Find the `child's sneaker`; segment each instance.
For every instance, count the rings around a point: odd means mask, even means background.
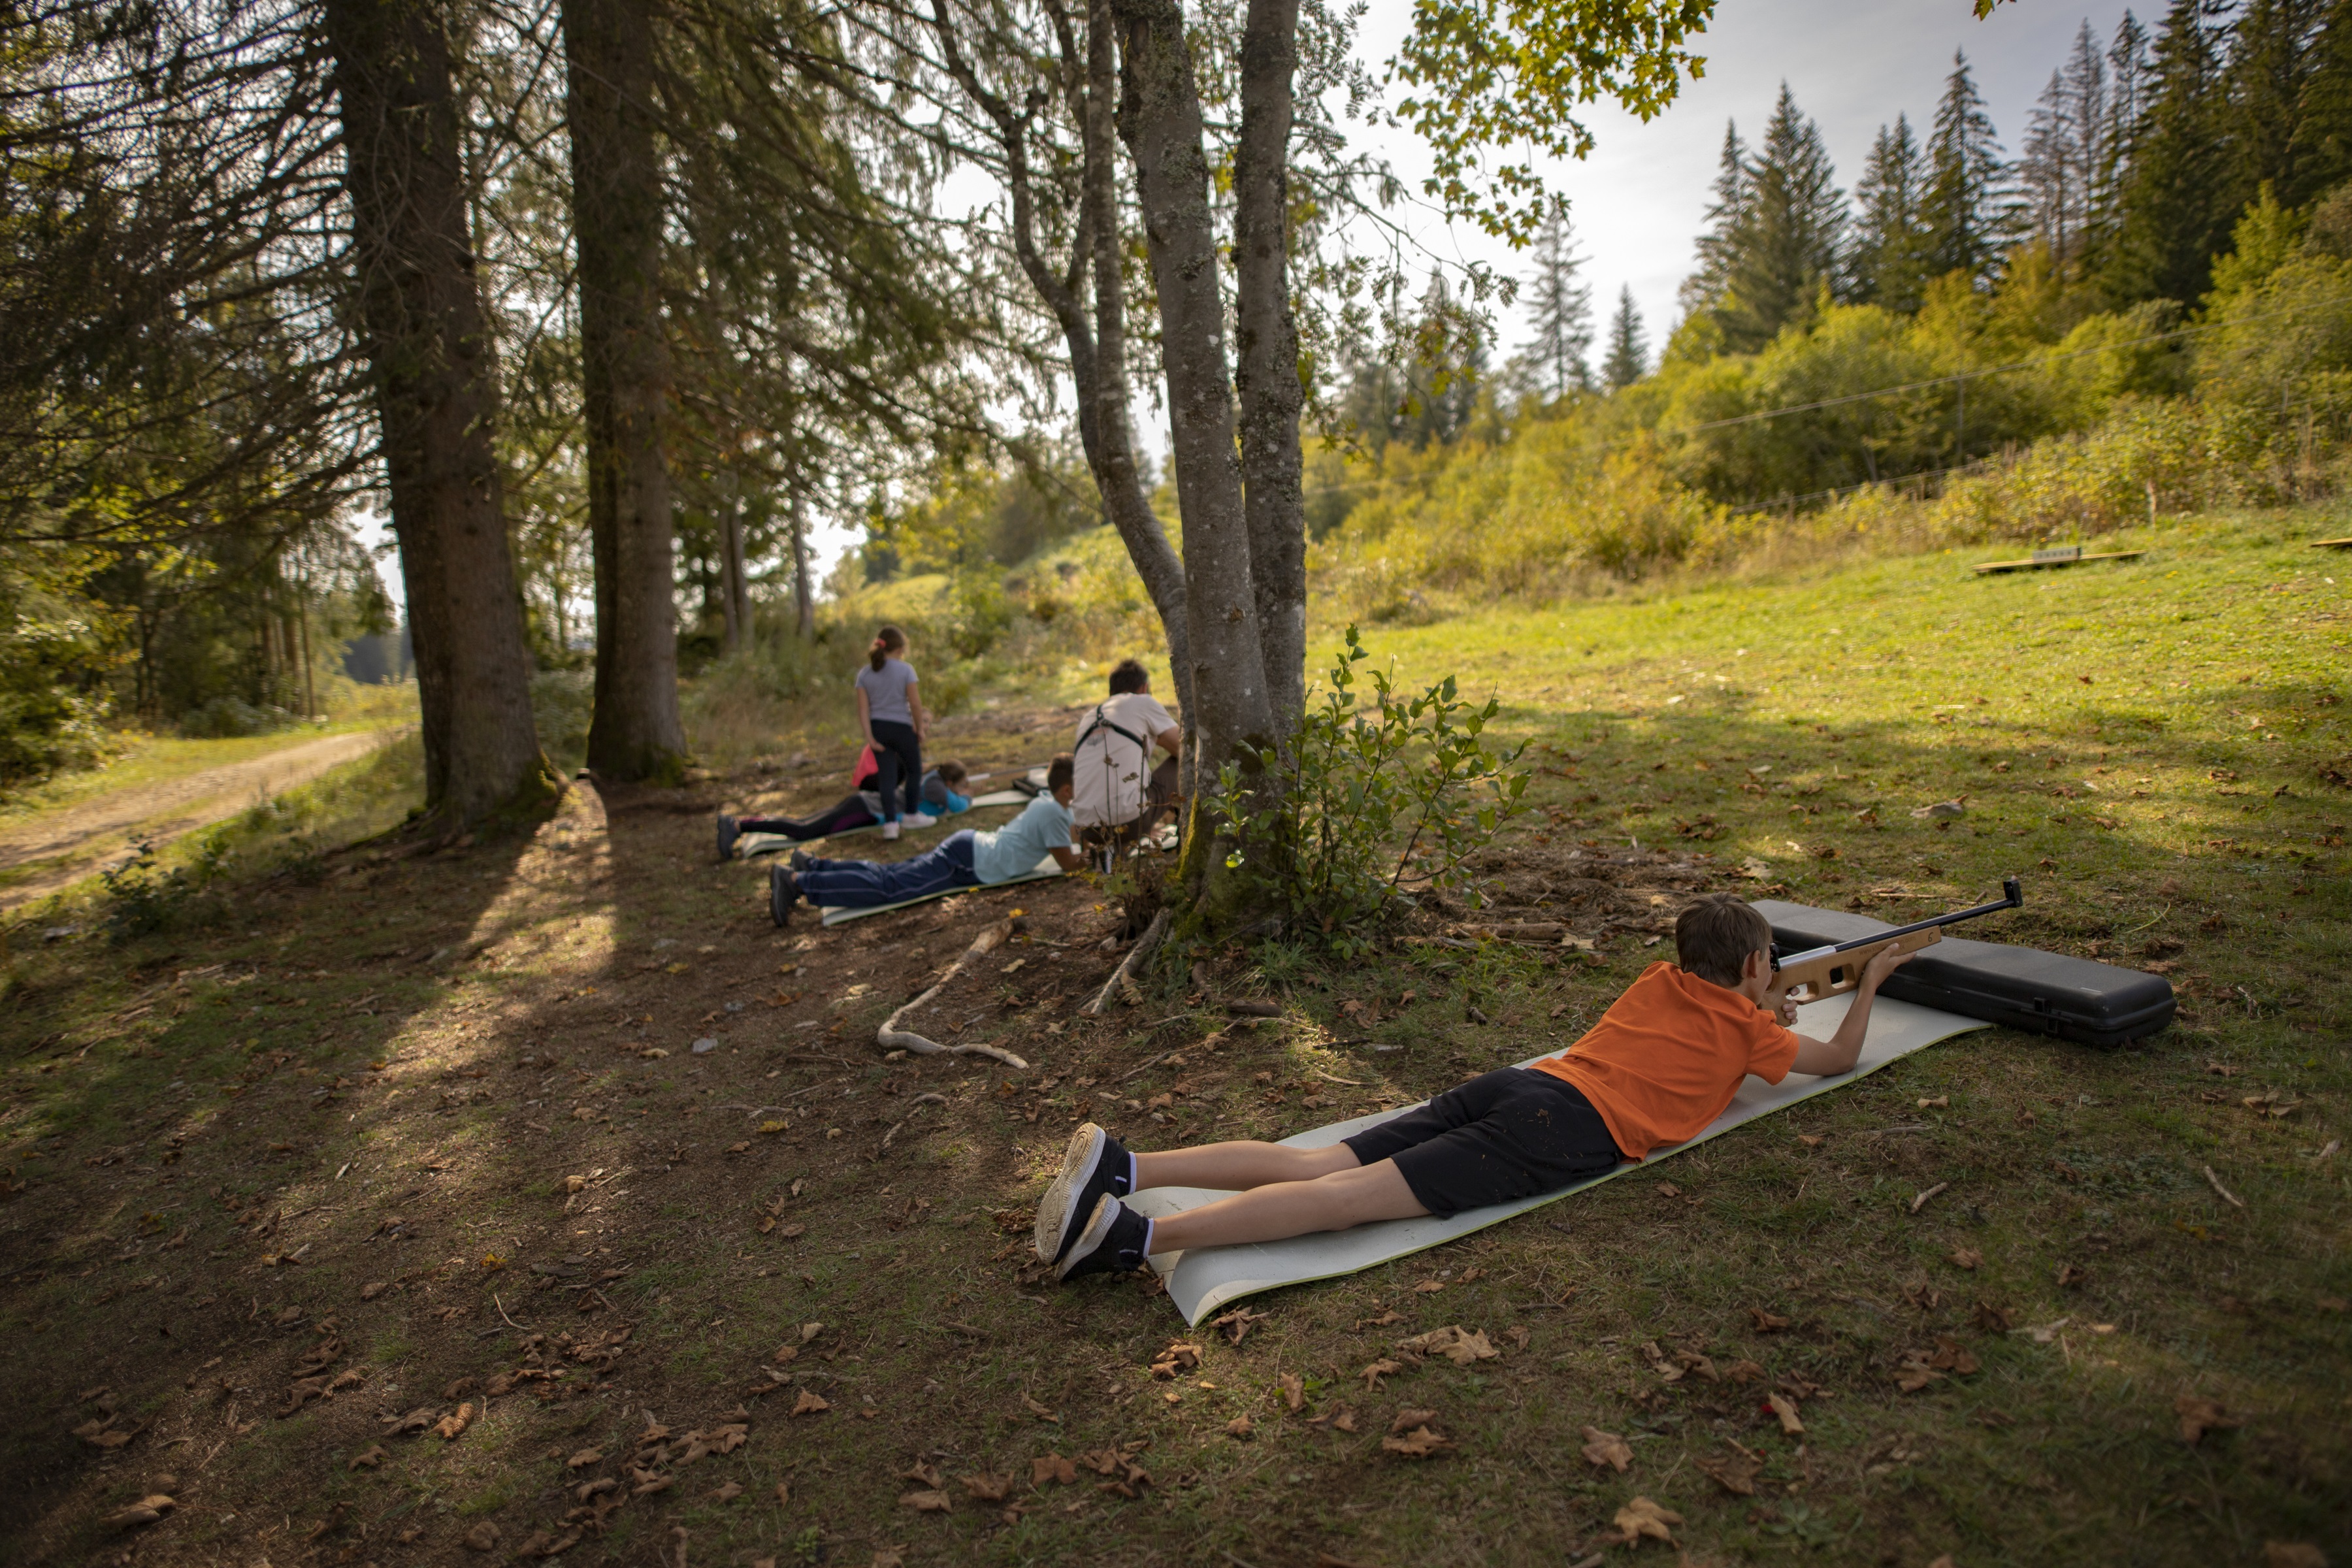
[[[1103,1196],[1123,1197],[1129,1194],[1130,1159],[1124,1147],[1099,1126],[1088,1121],[1073,1133],[1058,1172],[1038,1204],[1034,1230],[1034,1248],[1041,1261],[1059,1263]]]
[[[929,814],[919,811],[904,817],[903,821],[907,827],[919,829],[934,826],[938,819]]]
[[[1098,1272],[1130,1272],[1144,1266],[1150,1224],[1108,1193],[1098,1200],[1087,1224],[1056,1269],[1057,1278],[1065,1282],[1084,1274]]]
[[[772,921],[775,926],[782,928],[787,926],[792,907],[800,896],[797,878],[787,866],[772,863],[770,868],[770,900]]]
[[[797,847],[790,851],[786,863],[792,870],[796,874],[807,868],[813,858],[803,850]]]
[[[884,839],[895,841],[900,837],[901,823],[896,819],[886,821],[882,826],[881,832]]]
[[[716,846],[718,858],[722,862],[731,859],[735,844],[739,837],[738,819],[734,816],[720,813],[717,818]]]

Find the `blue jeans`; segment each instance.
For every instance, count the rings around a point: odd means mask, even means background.
[[[798,891],[813,905],[822,908],[870,908],[981,884],[973,868],[973,830],[964,829],[950,835],[932,851],[902,862],[810,858],[797,873]]]

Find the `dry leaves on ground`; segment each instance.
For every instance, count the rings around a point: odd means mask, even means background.
[[[1226,1423],[1225,1430],[1228,1436],[1237,1438],[1248,1438],[1254,1428],[1254,1423],[1251,1416],[1244,1413]]]
[[[1342,1406],[1326,1414],[1309,1418],[1307,1424],[1311,1426],[1319,1426],[1328,1424],[1331,1430],[1353,1434],[1357,1429],[1354,1414],[1350,1408]]]
[[[1211,1326],[1223,1331],[1233,1343],[1239,1344],[1253,1326],[1271,1316],[1270,1313],[1253,1311],[1245,1308],[1238,1308],[1213,1320]]]
[[[1801,1436],[1805,1429],[1799,1415],[1799,1407],[1796,1400],[1785,1394],[1776,1392],[1767,1394],[1767,1405],[1778,1419],[1785,1436]]]
[[[1948,1255],[1950,1262],[1960,1268],[1973,1270],[1982,1265],[1983,1256],[1978,1248],[1959,1247]]]
[[[2267,1541],[2263,1548],[2264,1568],[2328,1568],[2328,1560],[2323,1550],[2312,1543]]]
[[[1056,1453],[1051,1453],[1033,1459],[1033,1485],[1042,1487],[1050,1481],[1058,1484],[1067,1484],[1076,1481],[1076,1470],[1072,1460]]]
[[[1389,1433],[1381,1441],[1381,1450],[1414,1459],[1429,1458],[1454,1446],[1433,1426],[1436,1415],[1435,1410],[1407,1408],[1399,1411],[1391,1422]]]
[[[1758,1307],[1750,1307],[1748,1310],[1755,1331],[1759,1334],[1781,1331],[1790,1327],[1793,1320]]]
[[[1613,1521],[1622,1544],[1635,1544],[1645,1538],[1657,1540],[1669,1545],[1675,1544],[1671,1530],[1685,1521],[1679,1513],[1663,1507],[1646,1497],[1637,1496],[1616,1511]]]
[[[1394,1310],[1389,1310],[1375,1318],[1359,1319],[1354,1325],[1355,1331],[1361,1331],[1368,1328],[1391,1326],[1406,1321],[1403,1315]]]
[[[1304,1394],[1304,1385],[1302,1373],[1283,1373],[1277,1381],[1280,1396],[1289,1410],[1296,1412],[1303,1408]]]
[[[1172,1342],[1157,1356],[1150,1366],[1150,1374],[1157,1379],[1172,1379],[1183,1373],[1197,1369],[1201,1365],[1202,1351],[1198,1344],[1180,1341]]]
[[[824,1413],[831,1408],[829,1402],[803,1386],[798,1393],[798,1396],[790,1415],[793,1416]]]
[[[2202,1396],[2183,1394],[2175,1401],[2174,1409],[2179,1419],[2179,1428],[2183,1440],[2194,1446],[2210,1430],[2233,1429],[2242,1426],[2244,1417],[2230,1414],[2219,1402]]]
[[[970,1496],[979,1500],[992,1502],[1003,1502],[1009,1494],[1013,1483],[1013,1479],[984,1472],[977,1475],[965,1475],[959,1478]]]
[[[1715,1480],[1727,1491],[1739,1496],[1754,1496],[1756,1489],[1755,1481],[1762,1468],[1761,1457],[1727,1438],[1734,1451],[1728,1456],[1702,1458],[1695,1461],[1696,1468]]]
[[[1972,1352],[1951,1337],[1938,1335],[1935,1349],[1914,1349],[1904,1351],[1896,1370],[1898,1386],[1906,1393],[1919,1391],[1942,1379],[1946,1372],[1965,1376],[1979,1371],[1979,1362]]]
[[[1470,1332],[1456,1325],[1449,1325],[1401,1342],[1399,1348],[1417,1356],[1440,1355],[1460,1365],[1469,1365],[1477,1361],[1498,1357],[1501,1353],[1491,1342],[1484,1331]]]
[[[919,1489],[907,1492],[898,1498],[899,1506],[921,1512],[945,1513],[951,1510],[952,1501],[947,1491],[936,1489]]]
[[[1374,1362],[1360,1372],[1359,1376],[1365,1382],[1368,1392],[1378,1392],[1381,1378],[1405,1371],[1404,1363],[1385,1358],[1381,1358]]]
[[[1633,1455],[1630,1447],[1618,1435],[1588,1426],[1582,1428],[1583,1445],[1581,1452],[1584,1458],[1597,1468],[1608,1467],[1622,1474],[1630,1467]]]
[[[108,1527],[118,1530],[131,1528],[158,1521],[175,1507],[175,1500],[169,1495],[158,1493],[149,1495],[109,1516],[105,1521]]]
[[[464,1432],[470,1424],[475,1413],[475,1406],[470,1402],[460,1404],[454,1411],[435,1424],[434,1430],[446,1440],[453,1440]]]

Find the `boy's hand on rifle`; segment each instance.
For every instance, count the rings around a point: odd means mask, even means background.
[[[1891,945],[1873,956],[1864,967],[1861,980],[1862,986],[1874,990],[1896,968],[1910,961],[1915,953],[1898,952]]]

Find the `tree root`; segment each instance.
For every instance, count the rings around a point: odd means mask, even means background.
[[[1096,995],[1077,1010],[1084,1016],[1099,1016],[1112,995],[1125,987],[1132,987],[1134,973],[1157,947],[1166,933],[1171,922],[1171,910],[1162,907],[1122,962],[1114,971]]]
[[[946,1054],[982,1056],[1021,1070],[1030,1065],[1017,1055],[991,1045],[944,1046],[900,1026],[900,1021],[935,999],[972,961],[995,950],[1013,933],[1013,921],[1008,918],[985,928],[935,984],[894,1012],[877,1029],[877,1046],[885,1050],[902,1049],[923,1055]]]

